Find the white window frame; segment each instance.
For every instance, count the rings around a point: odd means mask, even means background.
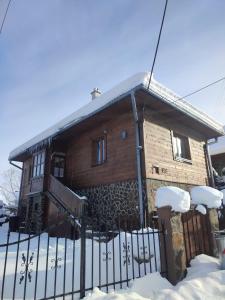
[[[177,132],[171,131],[172,146],[173,152],[173,156],[174,160],[183,162],[192,163],[190,142],[189,137],[186,136]],[[184,157],[186,156],[182,155],[182,142],[185,142],[186,139],[186,142],[184,146],[183,144],[183,147],[187,147],[189,148],[185,150],[188,152],[189,152],[189,157]]]
[[[44,176],[45,166],[45,150],[43,151],[38,152],[33,155],[33,163],[32,174],[32,178],[36,178]]]

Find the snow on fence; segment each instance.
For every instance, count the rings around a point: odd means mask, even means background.
[[[79,299],[81,295],[97,286],[103,290],[116,289],[123,288],[128,285],[129,280],[143,276],[148,273],[159,271],[165,274],[166,270],[161,270],[160,265],[160,257],[159,244],[160,236],[165,234],[157,229],[147,228],[130,231],[119,230],[103,232],[85,231],[84,236],[85,249],[81,247],[82,239],[77,240],[64,238],[51,237],[46,233],[41,233],[38,235],[30,235],[19,233],[10,233],[5,225],[0,230],[0,291],[1,299],[51,299],[68,296],[70,295],[71,299]]]

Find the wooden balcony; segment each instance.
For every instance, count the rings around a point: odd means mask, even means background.
[[[84,204],[85,206],[86,201],[86,197],[80,197],[70,189],[66,186],[64,185],[52,175],[50,175],[49,182],[48,192],[49,196],[52,196],[60,207],[69,214],[70,214],[74,217],[79,218],[82,214]]]

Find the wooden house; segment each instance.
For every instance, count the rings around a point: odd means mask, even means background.
[[[210,152],[212,164],[213,167],[218,174],[218,175],[222,177],[224,176],[224,182],[225,180],[225,136],[221,136],[223,137],[220,137],[214,141],[211,142],[210,148]]]
[[[65,211],[72,215],[79,215],[80,204],[87,201],[89,216],[111,226],[120,217],[135,218],[143,222],[145,213],[151,214],[155,211],[154,198],[156,189],[161,186],[172,185],[187,189],[195,185],[209,185],[212,175],[206,142],[210,139],[224,135],[223,126],[153,79],[148,89],[149,73],[139,73],[122,82],[109,91],[102,94],[96,88],[92,93],[92,100],[85,106],[16,149],[9,154],[9,162],[23,162],[23,168],[19,206],[19,217],[26,224],[30,224],[35,232],[62,218]]]

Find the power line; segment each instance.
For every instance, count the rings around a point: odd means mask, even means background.
[[[154,57],[152,66],[150,76],[148,85],[148,89],[149,89],[152,77],[153,72],[156,59],[158,51],[158,49],[160,41],[162,30],[164,22],[167,6],[168,0],[166,0],[164,10],[162,19],[159,33],[156,47]]]
[[[180,97],[177,99],[171,102],[173,104],[179,101],[191,96],[204,90],[224,80],[225,80],[225,76],[219,79],[208,84],[192,92],[187,94],[184,96]],[[172,109],[174,108],[170,108],[165,111],[164,112],[168,113],[174,110]],[[158,111],[156,112],[154,112],[153,115],[155,115],[159,113]]]
[[[201,91],[206,89],[207,88],[220,82],[224,80],[225,80],[225,76],[221,78],[202,87],[188,94],[177,99],[172,103],[174,103],[180,100],[182,100],[195,94]]]
[[[5,13],[3,19],[0,29],[0,35],[2,32],[3,28],[6,18],[9,8],[11,1],[12,0],[9,0]]]

